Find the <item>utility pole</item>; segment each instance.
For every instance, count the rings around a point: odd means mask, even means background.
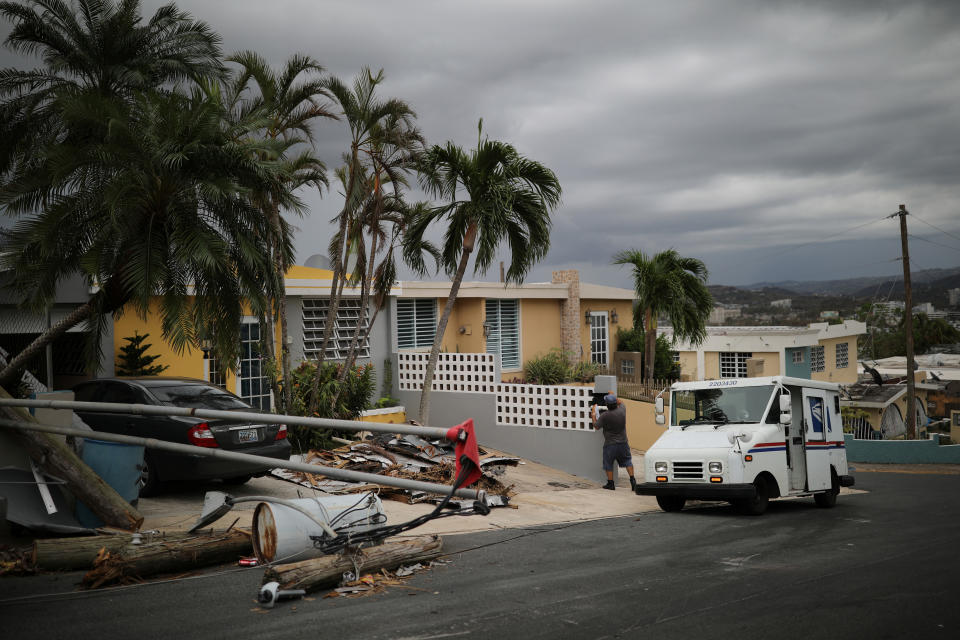
[[[889,217],[899,216],[902,247],[902,258],[904,278],[905,300],[904,321],[907,373],[907,396],[906,419],[907,437],[914,440],[917,436],[915,397],[915,380],[914,343],[912,313],[912,291],[910,275],[908,241],[906,217],[908,213],[904,204],[900,204],[898,212]]]

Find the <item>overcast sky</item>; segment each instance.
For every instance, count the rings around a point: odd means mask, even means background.
[[[899,222],[883,218],[905,203],[909,210],[913,269],[960,266],[960,2],[677,0],[671,2],[524,0],[443,1],[181,0],[177,4],[221,33],[226,52],[253,48],[278,66],[292,53],[307,53],[348,82],[365,66],[386,71],[381,96],[403,98],[417,110],[420,127],[431,144],[452,140],[467,149],[475,144],[478,117],[491,138],[504,140],[556,171],[563,188],[563,202],[555,212],[551,251],[527,281],[549,281],[551,269],[578,268],[584,281],[631,287],[629,269],[610,265],[612,255],[623,248],[655,252],[669,247],[707,262],[712,284],[738,284],[787,279],[825,279],[900,273]],[[298,263],[325,248],[342,199],[335,193],[304,194],[312,212],[297,224]],[[345,125],[327,121],[317,126],[319,153],[333,168],[346,148]],[[145,16],[164,3],[146,0]]]

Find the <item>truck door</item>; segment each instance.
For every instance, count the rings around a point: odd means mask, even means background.
[[[795,388],[791,394],[791,411],[792,419],[790,423],[785,425],[785,434],[786,455],[789,477],[789,490],[794,491],[804,491],[806,487],[806,463],[804,445],[804,421],[799,404],[803,402],[801,394],[797,393]]]
[[[803,403],[803,421],[804,425],[807,475],[807,489],[812,491],[831,488],[829,449],[831,445],[827,438],[827,433],[832,430],[830,412],[826,400],[827,395],[825,391],[813,389],[802,389]]]

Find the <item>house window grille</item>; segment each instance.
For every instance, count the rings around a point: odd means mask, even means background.
[[[673,364],[679,365],[680,363],[680,353],[677,351],[672,351],[671,354]]]
[[[799,350],[792,351],[792,364],[803,364],[804,359],[803,358],[803,352]]]
[[[720,352],[720,378],[743,378],[747,377],[747,372],[746,361],[752,357],[752,353],[746,352]]]
[[[221,360],[211,351],[207,357],[207,365],[208,369],[207,374],[207,379],[210,383],[223,389],[226,389],[225,373],[221,364]]]
[[[237,386],[239,396],[253,407],[262,410],[270,410],[271,406],[270,384],[264,373],[260,348],[261,334],[259,321],[245,322],[241,325],[240,340],[240,355]]]
[[[629,359],[621,360],[621,374],[627,376],[633,376],[635,372],[635,368],[634,361]]]
[[[825,369],[825,365],[824,346],[815,346],[811,348],[811,372],[823,372]]]
[[[346,360],[353,337],[359,331],[362,339],[369,322],[365,319],[361,322],[361,311],[360,300],[356,298],[344,298],[339,303],[333,327],[324,357],[330,360]],[[304,298],[302,302],[302,318],[304,349],[305,358],[317,359],[321,348],[329,305],[329,299],[314,299]],[[369,338],[358,343],[357,357],[366,358],[370,356]]]
[[[835,347],[835,356],[836,368],[840,369],[848,367],[848,343],[844,342],[845,343],[837,343]]]
[[[520,340],[519,307],[518,301],[514,299],[487,299],[485,305],[487,329],[486,349],[488,353],[498,353],[501,357],[501,369],[515,369],[520,367]]]
[[[431,298],[420,298],[416,299],[398,299],[397,304],[397,346],[399,350],[429,348],[433,346],[437,324],[437,309],[436,300]]]

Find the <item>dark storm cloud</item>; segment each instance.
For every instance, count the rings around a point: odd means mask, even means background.
[[[278,65],[296,51],[312,55],[339,77],[349,81],[364,65],[387,72],[381,95],[406,99],[418,112],[420,126],[430,142],[452,140],[466,148],[475,144],[479,117],[489,136],[511,142],[524,154],[550,166],[560,177],[565,195],[555,217],[551,252],[530,278],[545,281],[553,268],[579,268],[586,280],[630,287],[629,270],[610,265],[612,253],[629,247],[652,251],[669,247],[707,261],[714,282],[737,283],[779,279],[834,278],[897,271],[897,225],[882,218],[903,203],[923,219],[960,236],[960,191],[956,179],[960,156],[960,3],[786,1],[562,2],[544,0],[476,2],[359,2],[182,0],[178,4],[222,33],[225,50],[254,49]],[[334,194],[304,194],[312,213],[297,222],[299,260],[324,251],[341,200]],[[333,168],[348,140],[342,123],[318,123],[317,150]],[[960,241],[945,239],[956,251],[927,244],[913,247],[922,268],[960,264]],[[145,2],[145,15],[162,3]]]

